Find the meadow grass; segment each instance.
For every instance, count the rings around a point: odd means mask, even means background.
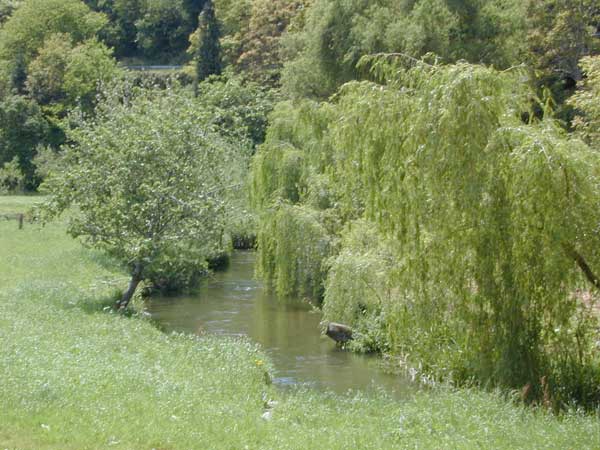
[[[305,389],[283,392],[265,382],[265,369],[270,363],[261,350],[247,340],[208,336],[198,337],[162,333],[141,316],[123,317],[106,310],[128,279],[113,261],[80,245],[65,234],[64,224],[30,225],[18,231],[13,222],[0,221],[0,449],[284,449],[442,449],[504,448],[509,449],[600,449],[600,420],[596,416],[571,413],[557,417],[542,411],[518,406],[497,394],[474,390],[453,390],[446,388],[417,393],[401,402],[379,395],[350,394],[342,396]],[[0,209],[32,201],[0,196]],[[269,421],[262,418],[266,400],[276,399]]]
[[[45,197],[41,196],[33,196],[35,195],[27,196],[0,196],[0,215],[11,214],[26,213],[37,204],[41,203]]]

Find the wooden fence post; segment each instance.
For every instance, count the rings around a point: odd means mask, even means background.
[[[21,230],[23,229],[24,213],[23,215],[22,213],[18,215],[19,226],[19,230]]]

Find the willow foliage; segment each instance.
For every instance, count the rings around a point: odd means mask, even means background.
[[[329,108],[310,102],[300,104],[280,103],[273,114],[265,143],[261,146],[253,161],[252,180],[252,197],[254,205],[259,211],[260,220],[258,243],[260,250],[259,271],[275,288],[281,296],[300,296],[318,299],[322,296],[326,271],[324,263],[332,251],[332,237],[340,225],[336,214],[326,211],[332,205],[334,195],[331,182],[325,171],[330,164],[331,152],[327,151],[327,141],[325,134],[330,116]]]
[[[580,64],[586,76],[584,80],[580,83],[580,88],[569,101],[570,105],[576,108],[577,114],[573,122],[574,125],[579,134],[594,148],[600,149],[600,105],[598,101],[600,94],[600,56],[582,58]]]
[[[324,219],[318,211],[305,207],[282,204],[270,212],[270,216],[267,220],[263,220],[258,236],[258,245],[261,250],[259,257],[259,272],[265,279],[273,284],[277,293],[281,296],[287,297],[292,295],[316,299],[322,296],[326,272],[323,262],[331,255],[333,243],[332,237],[324,223]]]
[[[428,322],[445,328],[475,377],[514,386],[540,382],[554,358],[573,359],[575,364],[589,364],[589,343],[581,336],[573,336],[574,319],[585,306],[573,296],[577,288],[585,288],[580,262],[599,268],[598,247],[600,156],[578,141],[569,140],[552,122],[523,125],[520,114],[527,109],[528,92],[518,73],[498,73],[492,69],[464,64],[434,67],[421,64],[407,70],[384,64],[387,87],[365,84],[348,86],[340,104],[345,116],[333,128],[345,166],[341,179],[360,176],[367,191],[367,216],[377,221],[383,231],[393,236],[402,259],[397,272],[398,284],[406,291],[398,304],[409,303],[412,308],[399,308],[396,312],[400,323],[408,313],[421,326]],[[403,342],[390,336],[392,345],[402,349]]]
[[[322,105],[313,118],[328,117],[325,131],[315,119],[295,122],[297,132],[289,139],[267,140],[261,159],[275,158],[272,145],[284,146],[315,129],[320,129],[320,147],[303,138],[295,149],[303,158],[303,165],[295,166],[307,186],[323,177],[331,200],[320,207],[301,194],[294,201],[335,216],[342,223],[362,217],[390,244],[383,254],[374,239],[372,248],[355,247],[356,233],[345,234],[336,257],[330,260],[325,296],[325,313],[332,320],[346,320],[359,328],[367,323],[360,315],[372,317],[379,348],[387,349],[438,376],[463,381],[474,379],[510,387],[532,386],[535,395],[551,389],[558,402],[575,396],[600,399],[600,391],[588,382],[585,395],[581,392],[582,375],[595,377],[591,331],[596,321],[591,312],[599,279],[600,256],[596,250],[600,242],[600,155],[578,140],[572,139],[550,120],[537,123],[522,122],[535,100],[524,72],[517,70],[502,71],[466,64],[432,66],[412,59],[408,67],[380,57],[367,62],[380,83],[356,82],[345,85],[330,104]],[[377,285],[378,299],[357,281],[364,276]],[[384,253],[391,253],[393,264],[385,263]],[[275,271],[280,259],[268,258]],[[384,298],[379,292],[384,286],[390,295]],[[383,258],[379,265],[372,260],[378,255]],[[566,377],[566,373],[578,373],[578,377]]]
[[[298,104],[283,102],[278,105],[272,115],[265,142],[256,156],[252,175],[254,200],[255,206],[263,206],[278,198],[288,200],[294,203],[299,201],[306,191],[309,183],[308,179],[312,173],[323,173],[326,167],[330,162],[330,154],[326,150],[325,134],[330,118],[327,108],[312,102]]]
[[[392,250],[389,242],[377,230],[373,223],[362,219],[349,223],[341,235],[340,252],[327,261],[328,271],[326,282],[323,309],[324,319],[351,325],[354,331],[355,338],[350,344],[355,351],[382,351],[389,350],[388,346],[386,314],[389,306],[393,303],[396,292],[392,275],[396,256]]]

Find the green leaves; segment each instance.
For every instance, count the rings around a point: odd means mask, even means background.
[[[125,85],[126,98],[116,90],[108,93],[106,99],[97,107],[97,118],[88,120],[77,120],[69,132],[69,139],[74,143],[64,150],[63,174],[53,173],[46,186],[53,195],[49,209],[57,213],[68,207],[76,207],[78,212],[70,220],[69,228],[71,235],[83,237],[88,244],[103,249],[131,267],[141,263],[144,277],[155,280],[182,271],[203,271],[205,259],[221,250],[220,240],[227,208],[227,187],[236,183],[243,170],[236,170],[237,166],[245,167],[248,153],[215,133],[204,123],[205,117],[194,101],[169,89],[164,92],[139,90]]]
[[[37,52],[42,46],[47,37],[53,34],[62,33],[70,35],[74,42],[79,42],[92,37],[105,25],[107,21],[104,15],[93,12],[82,2],[78,0],[29,0],[16,10],[0,31],[0,60],[8,61],[10,65],[17,64],[20,57],[26,65],[35,57]]]
[[[110,50],[105,46],[95,40],[88,40],[76,46],[72,45],[69,35],[63,34],[56,34],[50,36],[45,42],[38,55],[29,65],[26,86],[29,95],[41,105],[49,105],[52,110],[62,116],[68,110],[80,105],[87,113],[92,113],[98,91],[99,85],[108,83],[118,76],[120,72]]]
[[[581,84],[581,88],[569,100],[569,104],[575,108],[577,115],[574,120],[574,125],[579,135],[589,144],[595,149],[600,150],[600,105],[598,101],[600,97],[600,56],[582,58],[580,65],[586,77]]]
[[[194,56],[196,65],[195,83],[201,82],[211,75],[220,75],[221,71],[221,53],[219,40],[220,36],[220,31],[211,0],[207,0],[199,17],[197,49]]]
[[[346,320],[365,333],[361,348],[387,348],[441,378],[480,381],[515,388],[530,383],[542,393],[541,377],[564,380],[565,370],[585,372],[595,362],[590,327],[594,319],[588,304],[575,297],[575,293],[594,289],[584,268],[598,275],[600,257],[594,249],[600,247],[600,156],[581,142],[570,138],[552,119],[525,124],[520,117],[531,108],[533,96],[522,70],[503,71],[468,64],[434,65],[397,54],[377,56],[363,62],[376,68],[373,74],[382,83],[356,82],[345,84],[332,101],[307,112],[309,103],[280,105],[254,166],[254,195],[265,214],[261,217],[261,268],[281,292],[295,292],[298,278],[287,274],[309,272],[312,277],[325,276],[325,309],[331,321]],[[335,243],[342,229],[340,222],[348,227],[339,244],[332,245],[329,273],[322,275],[322,264],[308,263],[300,269],[302,250],[315,255],[308,232],[320,224],[328,230],[330,242]],[[567,401],[574,392],[556,391],[557,402]],[[379,237],[363,247],[357,235]],[[599,398],[598,390],[590,390],[584,399]],[[578,360],[571,358],[572,348],[578,348]],[[313,221],[301,222],[297,217],[313,217]]]
[[[0,101],[0,165],[10,161],[17,156],[21,171],[25,174],[25,184],[28,189],[36,186],[36,182],[32,160],[38,145],[48,139],[49,131],[49,126],[44,118],[38,105],[34,102],[20,96],[10,95]]]

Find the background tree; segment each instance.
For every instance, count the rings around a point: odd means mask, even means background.
[[[137,44],[145,57],[156,60],[172,61],[174,55],[183,55],[188,45],[188,38],[194,29],[192,25],[197,19],[189,16],[187,11],[183,4],[183,0],[145,0],[141,3],[140,14],[135,23]]]
[[[0,30],[0,60],[13,70],[20,68],[26,68],[37,55],[48,37],[59,33],[68,35],[73,43],[78,43],[95,36],[108,20],[104,15],[91,11],[81,0],[28,0],[18,8]]]
[[[211,75],[219,75],[221,72],[221,56],[219,39],[220,35],[219,26],[216,19],[213,6],[211,0],[207,0],[198,21],[197,51],[195,56],[196,70],[196,77],[195,84],[199,83],[207,78]]]
[[[89,40],[74,47],[69,54],[65,71],[63,88],[66,95],[67,104],[71,107],[78,106],[86,113],[91,113],[95,106],[97,94],[102,85],[106,85],[118,78],[122,73],[112,55],[112,50],[96,40]]]
[[[14,11],[22,2],[22,0],[0,0],[0,26],[11,16]]]
[[[138,53],[137,31],[136,22],[140,17],[142,13],[142,0],[114,0],[114,4],[111,15],[111,27],[108,41],[115,49],[116,54],[120,57],[134,56]]]
[[[69,34],[55,34],[48,37],[35,59],[30,63],[27,72],[26,90],[31,98],[35,100],[39,105],[47,105],[54,102],[62,101],[66,95],[63,88],[65,71],[68,63],[68,57],[73,48]]]
[[[580,89],[569,100],[570,105],[574,107],[576,115],[573,123],[576,130],[581,137],[591,146],[600,152],[600,56],[586,57],[581,60],[581,69],[586,77],[579,83]]]
[[[17,158],[19,166],[25,177],[24,188],[33,189],[38,186],[32,161],[38,145],[47,142],[50,132],[50,126],[44,117],[40,108],[35,102],[22,96],[10,95],[0,100],[0,166]]]
[[[19,194],[23,192],[25,180],[23,172],[21,171],[19,161],[16,155],[11,161],[4,163],[4,165],[0,165],[0,194]]]
[[[50,176],[47,186],[52,196],[47,209],[53,214],[61,212],[71,205],[77,208],[69,224],[69,232],[76,237],[82,237],[87,244],[103,250],[128,266],[131,277],[129,286],[117,304],[117,308],[126,308],[139,283],[146,278],[160,284],[172,276],[179,283],[189,282],[206,268],[206,259],[221,250],[228,187],[240,181],[232,178],[241,173],[236,167],[245,167],[247,154],[203,125],[203,113],[189,97],[168,90],[163,92],[149,91],[138,92],[124,102],[121,94],[112,94],[98,106],[96,120],[81,122],[68,132],[72,144],[64,149],[63,171]]]
[[[342,84],[365,76],[355,68],[361,56],[382,52],[400,52],[417,58],[429,53],[435,53],[442,61],[451,62],[463,59],[475,63],[486,63],[501,68],[506,68],[523,61],[525,53],[525,13],[523,3],[517,0],[465,1],[439,0],[423,0],[407,1],[383,0],[376,2],[366,2],[358,0],[316,0],[307,8],[303,28],[291,30],[282,40],[284,58],[286,62],[282,78],[283,88],[293,96],[328,97]]]
[[[46,109],[59,116],[79,104],[84,106],[86,112],[92,112],[99,84],[106,83],[112,80],[119,75],[120,71],[110,49],[103,44],[95,40],[88,40],[75,46],[71,44],[69,36],[64,34],[57,34],[49,37],[39,52],[38,56],[29,64],[26,86],[28,95],[40,105],[47,107]]]
[[[28,94],[42,106],[49,117],[62,118],[68,110],[80,105],[88,114],[92,112],[99,85],[111,81],[121,73],[111,51],[103,44],[95,40],[89,40],[75,46],[70,43],[68,35],[58,34],[50,37],[29,66],[26,87]]]
[[[235,63],[236,69],[257,80],[265,81],[272,84],[277,84],[279,78],[282,65],[280,42],[281,37],[287,29],[290,23],[307,2],[301,0],[253,0],[247,28],[241,35],[240,55]]]
[[[183,0],[182,6],[190,20],[190,25],[191,30],[195,30],[198,26],[198,20],[199,16],[203,9],[206,2],[206,0]]]
[[[551,89],[556,101],[560,104],[573,92],[577,82],[581,80],[582,74],[579,64],[580,59],[585,56],[596,54],[600,49],[600,39],[595,39],[593,35],[600,20],[600,8],[595,0],[546,0],[540,1],[530,0],[527,5],[527,14],[528,28],[527,41],[534,63],[534,68],[538,70],[539,84]]]
[[[205,112],[207,122],[217,127],[220,133],[239,141],[250,141],[251,147],[255,148],[264,142],[268,123],[268,118],[278,97],[274,92],[257,83],[246,81],[239,77],[224,77],[213,79],[199,84],[197,100]]]
[[[99,33],[102,40],[115,49],[115,55],[120,58],[141,58],[149,61],[179,63],[184,57],[189,35],[198,27],[198,16],[204,4],[204,0],[84,0],[90,8],[105,14],[109,17],[109,24]]]
[[[221,42],[223,57],[223,61],[227,64],[234,64],[241,53],[241,48],[243,36],[246,32],[248,25],[252,8],[252,0],[213,0],[216,15],[220,24],[222,33]]]

